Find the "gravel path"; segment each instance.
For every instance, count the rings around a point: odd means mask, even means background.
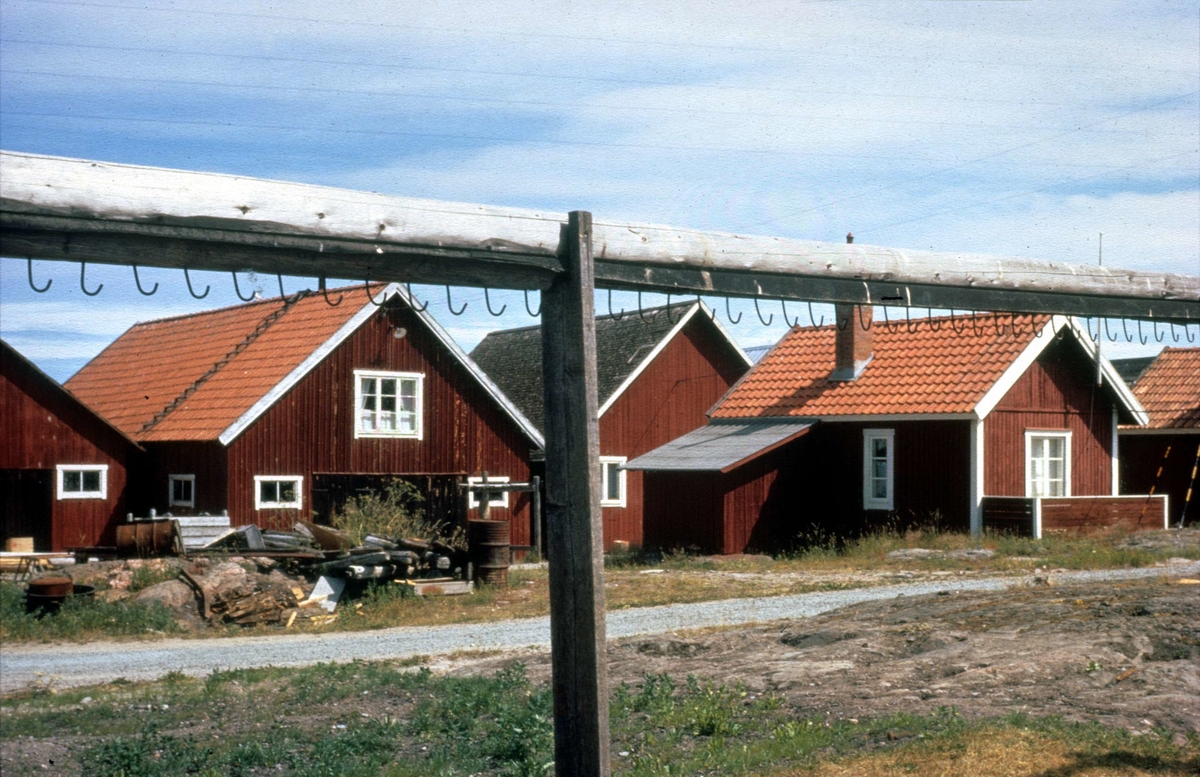
[[[400,659],[417,655],[436,655],[465,650],[544,648],[549,646],[549,617],[434,627],[396,627],[387,630],[188,640],[172,639],[150,642],[4,646],[0,653],[0,693],[8,693],[38,682],[61,687],[94,684],[122,677],[132,680],[152,680],[174,670],[199,677],[216,670],[265,666],[297,666],[334,661]],[[752,599],[736,599],[611,611],[607,615],[607,635],[611,639],[699,628],[736,625],[812,616],[862,602],[951,591],[1000,590],[1009,586],[1030,584],[1031,577],[1008,577],[922,582],[860,589]],[[1200,575],[1200,563],[1188,562],[1156,568],[1054,573],[1055,582],[1117,581],[1151,577]]]

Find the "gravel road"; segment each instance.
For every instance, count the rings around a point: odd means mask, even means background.
[[[81,644],[4,646],[0,653],[0,693],[8,693],[38,682],[61,687],[94,684],[122,677],[132,680],[152,680],[174,670],[199,677],[215,670],[268,666],[299,666],[323,662],[398,659],[419,655],[436,655],[465,650],[544,648],[549,646],[549,617],[435,627],[397,627],[385,630],[229,638]],[[951,591],[984,591],[1031,583],[1029,576],[924,582],[849,590],[752,599],[737,599],[611,611],[607,614],[607,635],[611,639],[709,627],[737,625],[809,617],[858,603]],[[1200,576],[1200,563],[1189,561],[1156,568],[1054,573],[1055,582],[1119,581],[1162,576]]]

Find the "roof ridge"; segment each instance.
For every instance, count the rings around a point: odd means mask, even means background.
[[[283,305],[267,315],[232,349],[181,392],[176,398],[157,413],[139,429],[138,434],[146,434],[194,394],[198,389],[253,343],[298,302],[311,294],[311,290],[302,290],[291,298],[283,297]]]
[[[234,303],[224,306],[136,322],[130,326],[130,330],[147,325],[177,321],[266,304],[279,304],[290,299],[286,296],[274,296]],[[356,283],[344,286],[326,288],[327,293],[336,292],[349,292],[362,286]],[[303,289],[296,294],[306,296],[319,293],[319,290]],[[371,282],[371,287],[382,287],[387,285],[384,281]]]

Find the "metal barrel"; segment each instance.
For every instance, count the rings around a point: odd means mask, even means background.
[[[510,565],[510,525],[508,521],[500,520],[469,520],[468,525],[468,541],[469,555],[475,571],[475,577],[479,582],[501,586],[506,585],[508,569]]]
[[[126,557],[144,557],[177,555],[180,545],[178,523],[172,519],[143,521],[121,525],[116,528],[116,545],[119,555]]]

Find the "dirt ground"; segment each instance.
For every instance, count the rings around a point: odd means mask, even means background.
[[[1158,726],[1180,733],[1200,732],[1200,581],[1108,583],[1061,587],[1051,584],[991,593],[955,593],[864,604],[805,620],[695,634],[624,640],[609,645],[610,682],[637,684],[644,674],[669,673],[680,681],[689,674],[784,696],[800,716],[825,715],[828,719],[873,717],[900,712],[928,714],[943,706],[955,706],[965,717],[976,718],[1022,712],[1035,716],[1060,715],[1070,721],[1094,721],[1142,733]],[[445,668],[456,674],[490,673],[513,660],[512,656],[454,663]],[[549,681],[549,655],[537,653],[522,656],[532,679]]]

